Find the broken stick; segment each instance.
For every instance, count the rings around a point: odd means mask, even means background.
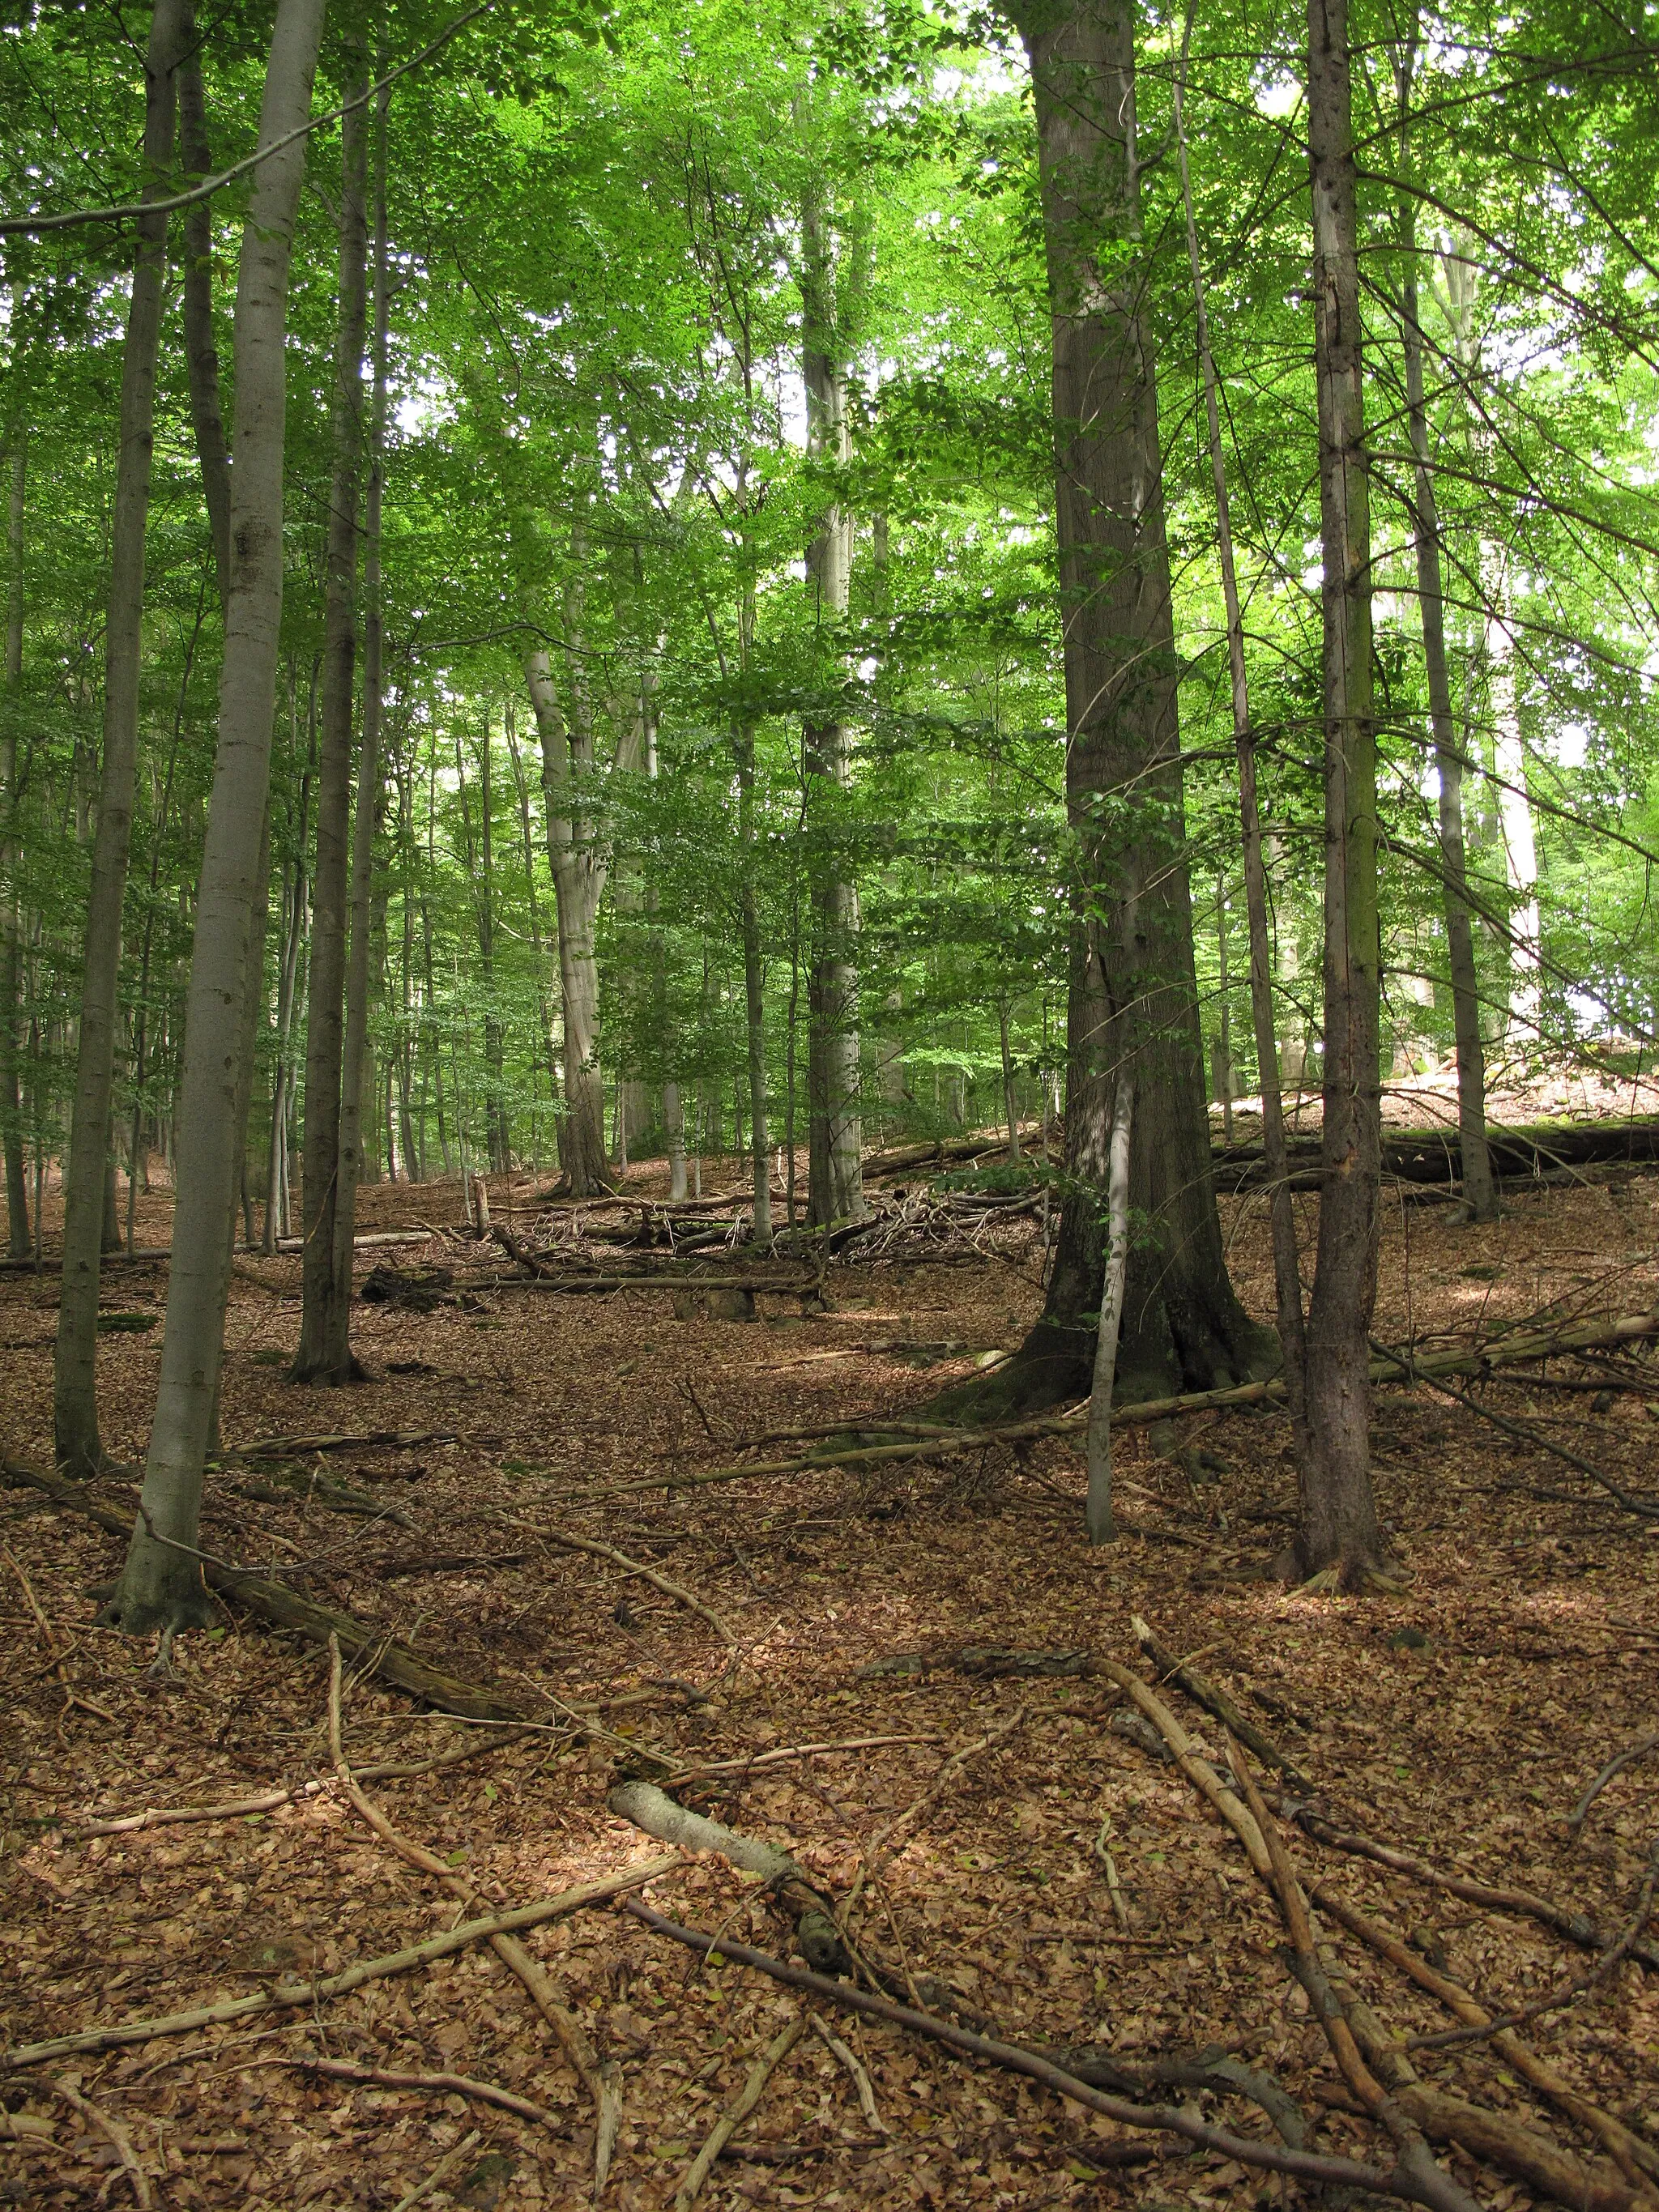
[[[490,1948],[521,1983],[555,2033],[571,2065],[594,2100],[596,2111],[594,2197],[602,2194],[620,2124],[622,2082],[620,2069],[614,2061],[603,2061],[550,1976],[516,1936],[499,1930],[489,1936]],[[337,1774],[350,1802],[372,1830],[408,1863],[436,1877],[454,1898],[465,1904],[473,1894],[473,1885],[443,1860],[399,1832],[359,1787],[343,1753],[341,1711],[342,1665],[338,1639],[330,1638],[331,1677],[328,1709],[331,1749]]]
[[[1304,1771],[1242,1710],[1234,1698],[1197,1671],[1190,1662],[1181,1660],[1159,1639],[1149,1624],[1138,1614],[1131,1614],[1131,1626],[1136,1638],[1164,1680],[1174,1681],[1265,1762],[1276,1768],[1298,1787],[1306,1790],[1314,1786]]]
[[[334,1975],[304,1983],[278,1984],[251,1995],[165,2015],[107,2025],[9,2049],[0,2055],[0,2065],[20,2069],[76,2053],[136,2045],[265,2012],[309,2006],[461,1951],[498,1933],[514,1933],[613,1899],[677,1871],[685,1863],[677,1853],[664,1855],[506,1912],[466,1922],[397,1952],[360,1961]]]
[[[716,2123],[680,2185],[674,2199],[674,2212],[690,2212],[715,2163],[737,2130],[758,2104],[775,2070],[798,2044],[807,2025],[805,2017],[797,2015],[766,2048],[751,2067],[740,2092]]]

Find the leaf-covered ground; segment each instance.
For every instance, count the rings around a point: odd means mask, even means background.
[[[425,1315],[364,1306],[355,1341],[374,1380],[346,1394],[300,1393],[282,1375],[297,1333],[297,1260],[250,1261],[234,1287],[223,1402],[224,1440],[394,1430],[422,1440],[240,1462],[216,1479],[202,1543],[221,1557],[264,1563],[538,1717],[503,1743],[348,1673],[343,1737],[354,1766],[417,1764],[470,1744],[476,1758],[365,1785],[395,1826],[465,1874],[477,1908],[392,1855],[331,1784],[258,1814],[85,1833],[143,1808],[205,1806],[329,1778],[326,1653],[243,1620],[183,1644],[174,1686],[146,1680],[147,1653],[93,1623],[120,1545],[27,1489],[0,1492],[0,1606],[9,1655],[0,2031],[8,2045],[210,2002],[416,1942],[476,1909],[529,1902],[660,1850],[605,1806],[618,1776],[678,1774],[677,1796],[790,1850],[851,1914],[858,1948],[902,1978],[939,1976],[1000,2036],[1033,2045],[1102,2044],[1134,2061],[1218,2045],[1272,2074],[1304,2109],[1312,2146],[1388,2161],[1280,1957],[1281,1923],[1243,1855],[1180,1773],[1109,1724],[1121,1695],[1090,1677],[975,1679],[951,1662],[962,1646],[1086,1650],[1139,1665],[1132,1613],[1232,1692],[1305,1766],[1332,1820],[1484,1881],[1537,1890],[1615,1934],[1635,1912],[1659,1825],[1658,1758],[1634,1763],[1605,1790],[1575,1843],[1565,1817],[1608,1757],[1659,1723],[1659,1534],[1536,1443],[1548,1435],[1635,1493],[1654,1492],[1659,1363],[1565,1361],[1480,1391],[1526,1437],[1429,1389],[1377,1392],[1376,1480],[1408,1589],[1368,1601],[1291,1594],[1263,1571],[1285,1535],[1293,1482],[1279,1414],[1243,1410],[1120,1435],[1123,1508],[1144,1532],[1091,1554],[1080,1541],[1078,1454],[1059,1439],[950,1461],[592,1495],[643,1476],[724,1466],[769,1432],[901,1416],[1018,1337],[1041,1298],[1030,1219],[981,1256],[831,1272],[831,1312],[763,1295],[757,1323],[674,1318],[665,1293],[571,1297],[501,1289]],[[43,2208],[130,2201],[134,2183],[88,2104],[125,2134],[157,2204],[391,2207],[476,2130],[425,2204],[574,2205],[589,2193],[594,2111],[516,1978],[477,1948],[331,2002],[33,2068],[0,2086],[0,2191]],[[1313,2202],[1304,2189],[1117,2124],[890,2029],[825,2013],[874,2086],[874,2129],[849,2072],[816,2033],[795,2045],[698,2200],[708,2205],[1250,2205]],[[800,1999],[755,1973],[698,1961],[615,1910],[562,1919],[526,1937],[623,2081],[623,2120],[605,2201],[629,2209],[669,2205],[713,2122]],[[1596,1175],[1518,1196],[1500,1226],[1458,1229],[1439,1206],[1395,1206],[1386,1226],[1377,1336],[1472,1340],[1519,1316],[1634,1313],[1659,1298],[1659,1179]],[[1504,2013],[1582,1977],[1595,1961],[1534,1921],[1480,1907],[1285,1830],[1306,1886],[1322,1878]],[[1629,1959],[1522,2031],[1574,2086],[1659,2143],[1659,1977]],[[53,1281],[0,1277],[3,1451],[40,1466],[49,1449]],[[758,1886],[704,1857],[650,1891],[659,1911],[781,1954],[793,1936]],[[1540,2127],[1584,2157],[1595,2148],[1478,2042],[1416,2055],[1424,2078]],[[139,1455],[153,1398],[160,1331],[129,1327],[100,1346],[106,1442]],[[1391,2029],[1435,2035],[1452,2017],[1328,1920],[1353,1981]],[[453,2072],[519,2092],[550,2114],[544,2125],[456,2093],[319,2077],[291,2063],[317,2054],[382,2071]],[[1271,1310],[1261,1202],[1228,1206],[1237,1279],[1254,1310]],[[457,1219],[454,1187],[366,1192],[364,1227]],[[692,1592],[735,1641],[667,1593],[551,1538],[599,1537]],[[113,1269],[110,1313],[160,1314],[161,1271]],[[1447,2159],[1485,2206],[1534,2200],[1456,2152]],[[869,1848],[963,1750],[971,1753],[870,1863]],[[1261,2135],[1261,2113],[1202,2094],[1205,2113]],[[1216,1723],[1165,1692],[1203,1747],[1224,1751]],[[920,1672],[865,1674],[902,1654],[926,1655]],[[1120,1878],[1127,1930],[1109,1898],[1103,1853]]]

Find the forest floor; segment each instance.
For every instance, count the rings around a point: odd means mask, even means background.
[[[94,1626],[92,1587],[117,1571],[121,1544],[30,1490],[0,1491],[0,1616],[7,1638],[0,2033],[9,2044],[176,2012],[420,1942],[469,1911],[533,1901],[661,1851],[605,1802],[618,1776],[657,1773],[715,1818],[787,1848],[851,1916],[858,1948],[905,1978],[937,1975],[1009,2041],[1105,2045],[1126,2063],[1218,2045],[1271,2074],[1302,2108],[1312,2148],[1390,2162],[1337,2075],[1264,1886],[1188,1781],[1109,1721],[1122,1698],[1098,1678],[975,1679],[952,1662],[963,1645],[1087,1651],[1139,1668],[1132,1613],[1236,1694],[1307,1769],[1328,1819],[1485,1883],[1527,1887],[1617,1931],[1638,1911],[1659,1820],[1652,1759],[1609,1784],[1575,1840],[1566,1817],[1607,1759],[1659,1724],[1659,1524],[1618,1510],[1540,1435],[1651,1495],[1659,1363],[1570,1361],[1480,1387],[1480,1402],[1530,1426],[1520,1440],[1429,1388],[1378,1389],[1373,1444],[1380,1506],[1408,1577],[1400,1596],[1291,1593],[1265,1573],[1294,1504],[1285,1417],[1248,1407],[1120,1434],[1120,1493],[1143,1532],[1091,1553],[1082,1543],[1079,1451],[1060,1437],[931,1464],[832,1467],[678,1492],[605,1486],[722,1465],[769,1432],[902,1417],[1019,1338],[1041,1304],[1035,1223],[1026,1218],[938,1261],[830,1269],[831,1311],[763,1294],[756,1323],[676,1318],[664,1292],[572,1297],[491,1290],[428,1314],[363,1305],[355,1340],[372,1380],[326,1398],[284,1383],[298,1327],[297,1259],[249,1261],[234,1285],[222,1402],[224,1440],[396,1430],[409,1440],[240,1463],[211,1482],[203,1545],[260,1562],[538,1717],[534,1733],[471,1729],[348,1670],[343,1738],[355,1767],[477,1757],[365,1786],[394,1826],[459,1870],[474,1908],[392,1855],[331,1779],[327,1652],[242,1618],[179,1643],[176,1683],[146,1680],[147,1652]],[[426,2206],[574,2206],[589,2197],[594,2109],[512,1972],[480,1945],[329,2002],[32,2067],[1,2082],[1,2200],[56,2208],[131,2201],[111,2122],[159,2206],[392,2207],[441,2165]],[[821,2035],[793,2047],[697,2199],[704,2206],[1301,2206],[1316,2192],[1117,2123],[900,2031],[812,2006],[866,2069],[877,2119]],[[703,1963],[620,1910],[561,1917],[525,1937],[623,2084],[622,2126],[605,2202],[629,2212],[670,2205],[716,2117],[803,2000],[754,1971]],[[1517,1316],[1632,1314],[1659,1303],[1659,1176],[1595,1171],[1569,1186],[1517,1190],[1498,1225],[1458,1228],[1443,1206],[1391,1206],[1385,1218],[1377,1337],[1468,1340]],[[1286,1828],[1296,1864],[1439,1961],[1495,2014],[1536,2002],[1595,1963],[1536,1920],[1476,1905]],[[1659,1977],[1628,1957],[1522,2031],[1577,2088],[1659,2144]],[[0,1451],[48,1463],[54,1282],[0,1276]],[[785,1954],[790,1930],[755,1882],[705,1856],[650,1890],[659,1912]],[[1586,2160],[1595,2148],[1478,2040],[1415,2055],[1423,2078],[1547,2132]],[[100,1345],[106,1442],[139,1457],[154,1401],[161,1331],[133,1325]],[[1327,1919],[1352,1979],[1392,2030],[1434,2035],[1451,2015]],[[465,2075],[544,2106],[541,2122],[440,2085],[321,2077],[295,2063],[319,2055],[374,2072]],[[1263,1207],[1226,1201],[1236,1280],[1253,1312],[1272,1311]],[[454,1184],[365,1191],[363,1227],[459,1220]],[[144,1808],[211,1807],[287,1786],[301,1794],[263,1812],[87,1833]],[[653,1584],[553,1540],[572,1532],[615,1546],[693,1595],[728,1632]],[[109,1312],[159,1316],[166,1275],[155,1265],[109,1271]],[[1492,2212],[1534,2200],[1506,2176],[1452,2150],[1439,2154]],[[1255,2107],[1187,2092],[1195,2110],[1261,2135]],[[1205,1751],[1225,1755],[1217,1724],[1166,1689]],[[331,1483],[385,1504],[380,1516],[327,1510]],[[138,1240],[166,1241],[161,1196],[143,1202]],[[921,1652],[919,1670],[870,1674],[873,1664]],[[112,1479],[94,1493],[130,1513],[131,1492]]]

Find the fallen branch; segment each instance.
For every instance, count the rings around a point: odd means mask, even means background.
[[[1170,2133],[1243,2165],[1289,2174],[1309,2181],[1358,2187],[1415,2203],[1425,2202],[1411,2176],[1253,2140],[1208,2124],[1187,2110],[1167,2106],[1142,2106],[1097,2089],[1034,2051],[976,2034],[945,2019],[890,2001],[723,1937],[715,1938],[674,1922],[643,1905],[631,1901],[623,1908],[647,1927],[704,1956],[716,1949],[720,1957],[764,1973],[782,1984],[813,1994],[838,2007],[927,2037],[974,2059],[1033,2079],[1067,2098],[1130,2128]]]
[[[1569,1817],[1567,1826],[1575,1836],[1580,1832],[1590,1809],[1603,1789],[1626,1767],[1659,1745],[1659,1729],[1655,1729],[1626,1747],[1610,1759],[1594,1779]]]
[[[716,2123],[680,2185],[673,2201],[674,2212],[690,2212],[715,2163],[737,2130],[758,2105],[775,2070],[794,2048],[806,2028],[805,2018],[798,2014],[766,2048],[751,2067],[741,2090]]]
[[[314,1780],[222,1803],[168,1808],[148,1808],[131,1814],[89,1819],[62,1828],[62,1841],[73,1844],[95,1836],[134,1832],[146,1828],[258,1815],[326,1793],[334,1784],[326,1779]],[[356,1770],[358,1780],[409,1779],[486,1755],[509,1742],[521,1740],[526,1730],[505,1723],[501,1734],[468,1743],[457,1749],[422,1761],[377,1763]]]
[[[1491,2017],[1460,1984],[1439,1972],[1323,1882],[1313,1891],[1314,1903],[1417,1984],[1440,2000],[1465,2025],[1482,2031],[1493,2050],[1514,2071],[1602,2142],[1635,2185],[1641,2186],[1642,2174],[1659,2179],[1659,2154],[1622,2123],[1576,2091],[1520,2038]]]
[[[1369,1859],[1486,1909],[1534,1918],[1583,1949],[1603,1953],[1611,1942],[1584,1914],[1569,1911],[1534,1893],[1516,1887],[1500,1887],[1448,1874],[1417,1855],[1381,1843],[1364,1834],[1340,1830],[1309,1804],[1285,1804],[1281,1809],[1313,1838],[1327,1846]],[[1659,1945],[1633,1940],[1629,1953],[1651,1968],[1659,1970]]]
[[[250,2062],[252,2065],[283,2067],[351,2081],[437,2094],[453,2094],[489,2103],[561,2134],[565,2124],[558,2115],[499,2085],[452,2072],[417,2072],[369,2066],[321,2056],[282,2057]]]
[[[1283,1844],[1236,1745],[1230,1747],[1234,1769],[1266,1838],[1275,1864],[1275,1882],[1296,1953],[1295,1970],[1320,2014],[1345,2079],[1358,2098],[1394,2130],[1419,2130],[1437,2142],[1453,2143],[1488,2161],[1539,2192],[1586,2212],[1654,2212],[1650,2191],[1583,2165],[1547,2138],[1505,2115],[1476,2106],[1422,2082],[1400,2045],[1377,2027],[1316,1948],[1308,1910]],[[1446,2176],[1446,2186],[1462,2199],[1466,2193]]]
[[[121,2166],[130,2178],[137,2204],[148,2212],[154,2203],[148,2175],[137,2157],[126,2130],[76,2089],[51,2077],[43,2077],[32,2085],[38,2092],[49,2093],[63,2100],[113,2147]]]
[[[535,1524],[537,1534],[555,1546],[610,1560],[629,1575],[645,1579],[666,1595],[705,1620],[730,1650],[738,1650],[738,1640],[723,1620],[684,1585],[605,1542]]]
[[[441,2158],[428,2175],[403,2195],[393,2209],[393,2212],[412,2212],[412,2208],[444,2184],[459,2167],[481,2142],[483,2136],[476,2130],[471,2131]]]
[[[0,2063],[16,2068],[33,2066],[64,2056],[137,2044],[266,2012],[313,2005],[461,1951],[498,1933],[514,1933],[611,1899],[674,1872],[684,1863],[678,1854],[662,1856],[508,1911],[465,1922],[399,1951],[357,1962],[337,1974],[305,1983],[277,1984],[255,1994],[158,2017],[112,2024],[12,2048],[0,2055]]]
[[[1049,1436],[1073,1436],[1087,1425],[1087,1401],[1066,1412],[904,1441],[804,1454],[789,1459],[739,1464],[686,1473],[664,1473],[571,1493],[568,1502],[591,1502],[657,1489],[672,1491],[750,1479],[774,1478],[834,1468],[897,1462],[930,1462],[976,1449]],[[1553,1332],[1512,1334],[1479,1346],[1414,1357],[1404,1352],[1372,1361],[1370,1379],[1377,1383],[1426,1382],[1447,1374],[1482,1372],[1501,1366],[1659,1335],[1659,1309],[1639,1315]],[[1139,1425],[1207,1411],[1279,1401],[1284,1385],[1274,1378],[1219,1389],[1138,1401],[1113,1408],[1115,1425]],[[1133,1533],[1164,1535],[1192,1545],[1199,1540],[1138,1527]]]
[[[852,2080],[860,2112],[866,2124],[878,2137],[889,2136],[891,2131],[880,2117],[875,2100],[872,2083],[862,2063],[846,2043],[835,2035],[820,2014],[809,2014],[811,2027]]]
[[[444,1672],[379,1630],[300,1595],[286,1585],[259,1574],[204,1560],[203,1576],[210,1589],[268,1623],[301,1634],[325,1647],[334,1635],[348,1655],[362,1660],[372,1673],[440,1710],[478,1721],[519,1722],[525,1717],[517,1705]],[[0,1471],[10,1485],[40,1489],[60,1505],[74,1509],[108,1532],[124,1539],[130,1532],[130,1522],[92,1503],[76,1484],[7,1458],[0,1462]]]
[[[1141,1616],[1131,1615],[1131,1627],[1138,1641],[1158,1669],[1162,1679],[1176,1682],[1260,1758],[1279,1771],[1300,1788],[1310,1789],[1313,1785],[1297,1763],[1253,1722],[1231,1697],[1169,1650]]]
[[[847,1972],[852,1964],[825,1899],[800,1864],[788,1853],[684,1808],[654,1784],[638,1780],[622,1783],[609,1791],[608,1808],[655,1838],[692,1852],[712,1851],[741,1871],[761,1876],[793,1920],[804,1954],[815,1965],[834,1972]]]
[[[602,2194],[621,2123],[621,2073],[615,2062],[602,2061],[582,2026],[547,1972],[514,1935],[497,1930],[488,1938],[492,1949],[524,1986],[556,2035],[570,2064],[592,2098],[596,2110],[594,2197]],[[400,1833],[359,1787],[343,1753],[341,1708],[342,1667],[338,1640],[331,1639],[331,1676],[328,1708],[331,1750],[341,1786],[366,1824],[404,1862],[434,1877],[463,1905],[473,1895],[474,1885],[444,1860]]]

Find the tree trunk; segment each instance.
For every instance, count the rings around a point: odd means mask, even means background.
[[[1255,742],[1250,716],[1242,611],[1220,425],[1217,375],[1209,338],[1206,298],[1194,216],[1183,113],[1184,62],[1174,86],[1173,114],[1195,310],[1195,332],[1205,397],[1207,439],[1216,502],[1218,540],[1227,625],[1231,699],[1240,789],[1240,815],[1249,960],[1250,1002],[1257,1060],[1265,1163],[1268,1175],[1277,1319],[1297,1463],[1305,1456],[1305,1328],[1297,1244],[1291,1191],[1272,988],[1273,968],[1263,837],[1257,790]]]
[[[374,847],[382,789],[383,660],[381,547],[389,302],[386,188],[387,91],[376,102],[374,125],[374,309],[364,537],[362,730],[349,887],[349,951],[345,987],[337,1184],[334,1223],[327,1365],[331,1375],[344,1381],[359,1370],[349,1346],[356,1190],[364,1172],[364,1100],[367,1091]]]
[[[492,742],[487,702],[480,750],[480,868],[477,878],[477,906],[486,1067],[486,1142],[492,1172],[504,1176],[510,1170],[510,1133],[505,1093],[503,1032],[495,997],[493,863],[493,792],[491,775]]]
[[[1301,1517],[1296,1547],[1301,1572],[1356,1588],[1382,1573],[1382,1553],[1368,1461],[1370,1326],[1375,1300],[1380,1157],[1380,941],[1376,868],[1376,735],[1372,698],[1371,562],[1358,267],[1358,226],[1346,0],[1308,0],[1308,91],[1322,528],[1326,805],[1322,1179],[1316,1264],[1308,1315],[1307,1406],[1309,1447],[1302,1474]]]
[[[106,629],[102,769],[82,965],[79,1039],[64,1203],[63,1279],[54,1365],[54,1432],[58,1463],[76,1476],[95,1474],[106,1462],[99,1433],[95,1379],[96,1327],[109,1153],[122,928],[136,781],[147,518],[150,488],[157,364],[166,271],[167,222],[165,215],[140,217],[122,372],[119,433]],[[182,0],[155,0],[145,63],[145,197],[163,193],[173,166],[177,101],[174,78],[180,43]]]
[[[1104,1258],[1099,1199],[1106,1181],[1112,1094],[1118,1071],[1132,1063],[1137,1095],[1159,1106],[1136,1117],[1129,1170],[1129,1206],[1147,1228],[1129,1253],[1116,1376],[1121,1393],[1151,1397],[1181,1387],[1206,1389],[1267,1370],[1277,1356],[1269,1335],[1243,1312],[1228,1280],[1211,1173],[1207,1105],[1187,872],[1174,635],[1151,329],[1145,312],[1134,112],[1133,11],[1127,0],[1079,1],[1053,11],[1015,10],[1030,60],[1036,98],[1053,333],[1057,524],[1067,705],[1067,811],[1081,854],[1081,879],[1073,889],[1066,1066],[1066,1193],[1044,1313],[1017,1358],[980,1398],[1034,1407],[1089,1392]],[[1102,232],[1121,249],[1105,268],[1095,252]]]
[[[367,314],[367,108],[358,105],[342,121],[343,162],[338,233],[338,306],[332,415],[333,459],[326,539],[323,682],[308,991],[302,1186],[302,1311],[299,1347],[289,1375],[292,1381],[339,1385],[358,1378],[361,1372],[349,1350],[349,1278],[343,1313],[336,1268],[336,1243],[342,1180],[343,1040],[352,750],[357,645],[357,579],[364,432],[362,371]],[[349,54],[349,90],[359,94],[368,82],[367,55],[360,36],[353,34]]]
[[[204,1461],[222,1355],[229,1219],[234,1196],[236,1087],[263,812],[268,787],[282,605],[287,302],[292,235],[307,146],[297,137],[257,167],[244,230],[236,300],[230,585],[220,693],[219,739],[199,880],[179,1109],[176,1209],[159,1391],[139,1513],[119,1586],[106,1616],[131,1632],[208,1623],[213,1619],[195,1555]],[[307,120],[324,0],[278,0],[260,120],[259,145],[287,139]]]
[[[592,767],[591,732],[583,760],[581,735],[568,729],[553,684],[548,653],[539,649],[526,657],[526,675],[541,744],[546,830],[556,896],[563,1024],[565,1124],[561,1153],[573,1196],[595,1196],[607,1188],[603,1090],[594,1058],[598,1006],[595,928],[606,872],[605,857],[596,847],[581,840],[568,793],[572,769]]]
[[[1425,669],[1438,782],[1438,820],[1443,903],[1454,1017],[1464,1203],[1470,1219],[1495,1220],[1499,1211],[1486,1133],[1486,1073],[1471,913],[1468,901],[1462,781],[1462,760],[1456,739],[1446,650],[1440,526],[1431,462],[1416,261],[1416,200],[1402,191],[1398,212],[1402,260],[1402,336],[1409,429],[1414,463],[1412,516]],[[1409,106],[1416,44],[1416,23],[1395,66],[1401,119],[1402,172],[1408,152]]]
[[[9,1256],[27,1259],[32,1249],[24,1153],[22,1104],[19,1079],[18,1050],[22,976],[21,915],[14,875],[17,854],[17,721],[21,714],[25,594],[26,448],[19,431],[9,456],[8,546],[9,562],[3,697],[0,697],[0,1146],[3,1150],[7,1200]]]
[[[226,604],[229,574],[229,462],[225,437],[212,301],[212,202],[204,198],[185,210],[182,310],[190,404],[213,546],[217,595],[222,612]],[[184,0],[180,33],[181,50],[178,76],[180,153],[185,171],[203,178],[212,171],[211,151],[207,135],[199,43],[192,0]]]
[[[1528,788],[1526,759],[1516,698],[1514,634],[1510,619],[1510,562],[1505,550],[1483,544],[1480,567],[1486,609],[1483,658],[1487,670],[1495,785],[1510,902],[1509,973],[1510,1030],[1522,1032],[1521,1050],[1534,1053],[1540,1042],[1541,965],[1535,831]]]
[[[803,763],[810,793],[817,793],[811,888],[812,935],[808,977],[808,1226],[862,1218],[866,1210],[861,1181],[860,1053],[856,1004],[857,892],[839,849],[838,799],[849,781],[850,732],[838,719],[807,721],[803,735]],[[803,367],[807,404],[809,456],[844,468],[851,453],[837,311],[837,272],[822,188],[809,195],[803,215]],[[852,516],[837,501],[828,507],[805,556],[817,623],[834,628],[844,623],[848,611],[853,541]]]
[[[663,1086],[663,1111],[668,1146],[670,1172],[670,1203],[683,1202],[687,1197],[687,1168],[684,1109],[680,1085],[676,1082],[667,1082]]]
[[[1111,1494],[1111,1410],[1129,1239],[1128,1187],[1134,1100],[1132,1078],[1121,1074],[1115,1100],[1108,1177],[1108,1243],[1092,1374],[1085,1447],[1086,1474],[1085,1533],[1091,1546],[1111,1540],[1116,1534]]]

